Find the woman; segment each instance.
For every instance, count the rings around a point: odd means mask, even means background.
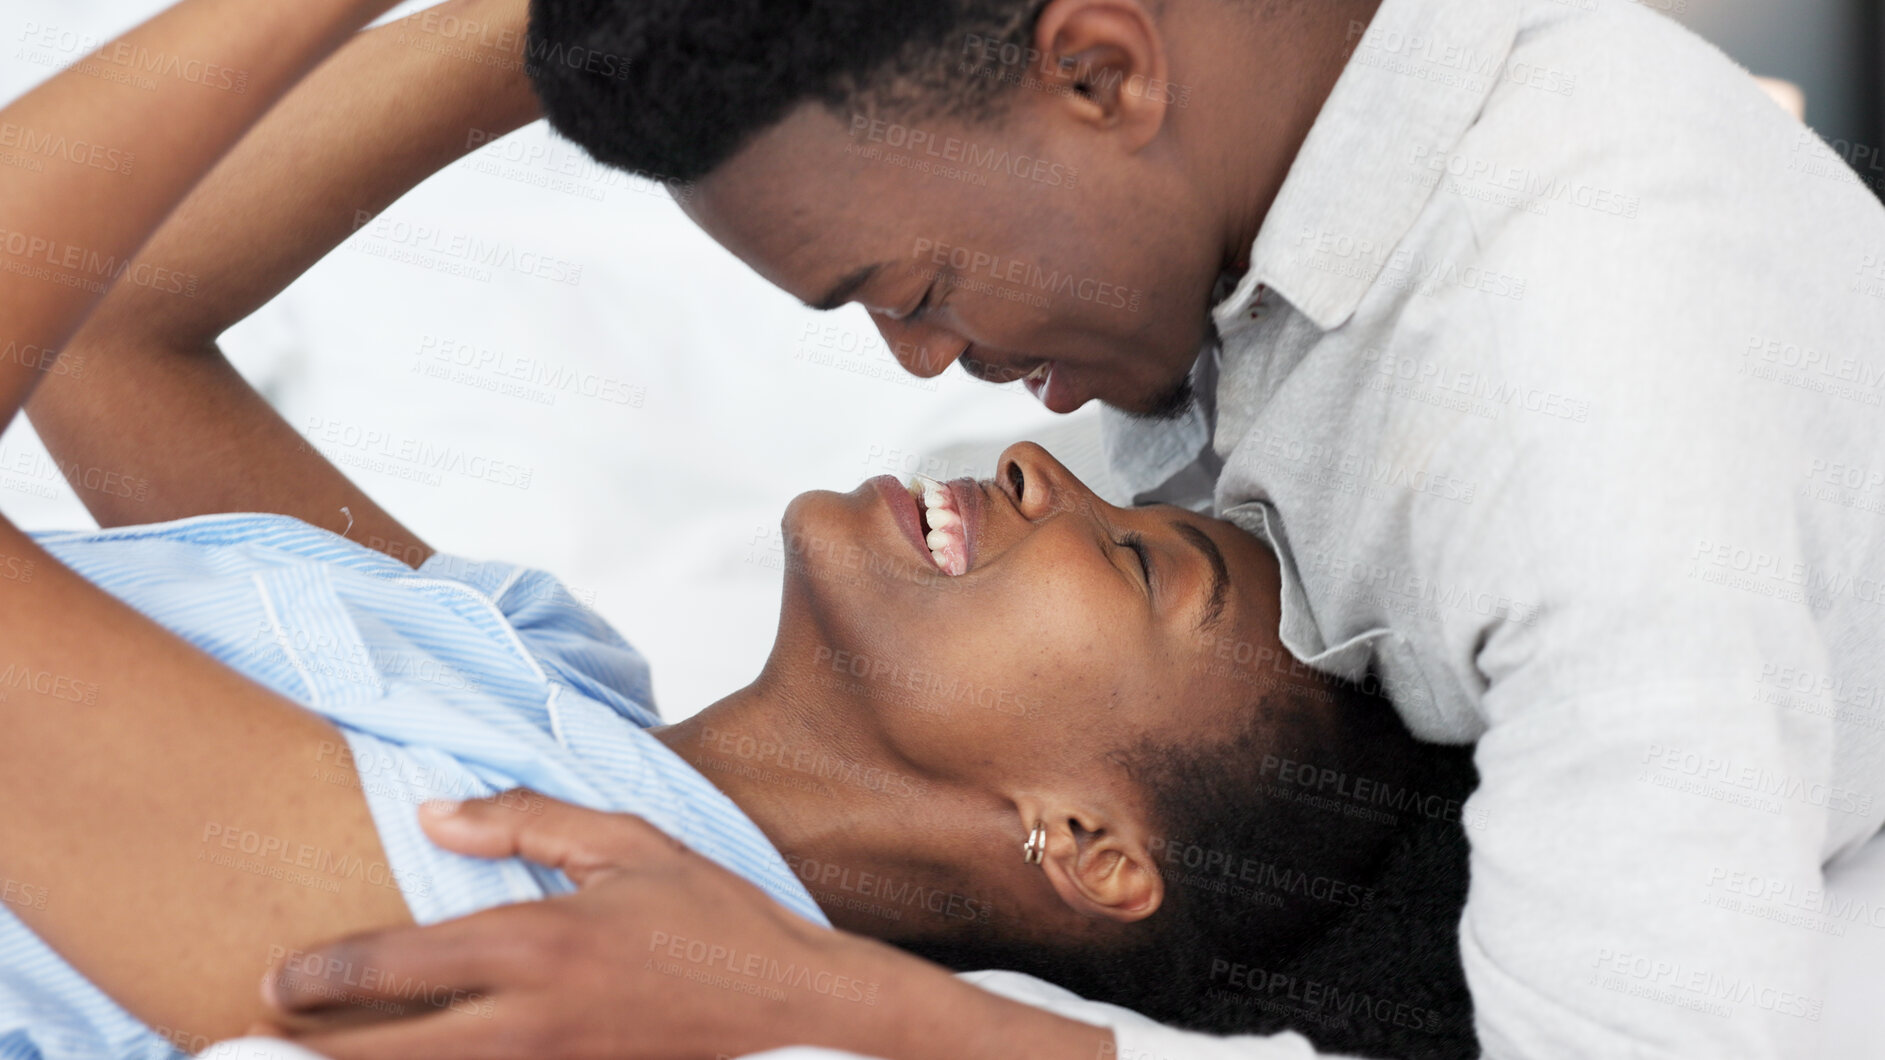
[[[887,939],[959,967],[1016,967],[1171,1021],[1227,1030],[1301,1023],[1312,1037],[1346,1045],[1394,1026],[1317,1027],[1317,1010],[1268,996],[1215,962],[1246,956],[1272,973],[1338,926],[1344,938],[1447,925],[1463,876],[1440,880],[1439,895],[1391,894],[1380,869],[1396,846],[1443,831],[1418,813],[1358,818],[1303,800],[1272,763],[1292,761],[1368,779],[1384,791],[1457,792],[1458,781],[1426,768],[1385,707],[1347,689],[1213,664],[1216,642],[1273,644],[1275,573],[1260,545],[1224,524],[1179,511],[1107,507],[1041,450],[1023,443],[1005,452],[996,480],[952,482],[925,514],[904,488],[875,479],[849,494],[806,493],[787,510],[785,531],[804,551],[788,573],[778,640],[756,681],[679,724],[656,729],[641,659],[543,574],[434,554],[416,570],[287,516],[238,514],[39,538],[55,557],[242,672],[332,721],[339,732],[306,750],[304,771],[323,784],[364,792],[386,856],[348,858],[248,826],[240,811],[200,824],[198,855],[225,868],[307,888],[355,882],[396,889],[420,922],[561,889],[511,863],[471,863],[437,851],[418,836],[413,808],[426,798],[481,795],[519,783],[588,805],[640,814],[813,920]],[[7,976],[29,974],[41,999],[15,1032],[47,1055],[139,1055],[156,1037],[112,1014],[14,920],[2,946]],[[1459,1045],[1463,997],[1456,982],[1413,1000],[1413,1043]],[[945,523],[952,503],[965,515],[966,572],[943,576],[910,527]],[[1409,1003],[1407,975],[1398,991],[1321,953],[1309,980]],[[74,1052],[37,1043],[48,991],[92,1037]],[[1212,553],[1221,553],[1229,587],[1214,620]],[[1381,907],[1407,900],[1433,902],[1422,925]],[[263,955],[221,955],[255,973]],[[193,1046],[200,1019],[178,1016]]]
[[[1014,967],[1173,1022],[1224,1030],[1298,1027],[1325,1046],[1439,1055],[1471,1053],[1470,1016],[1449,934],[1464,887],[1459,829],[1442,816],[1305,796],[1299,777],[1358,777],[1402,807],[1461,798],[1470,780],[1462,757],[1417,750],[1385,704],[1299,669],[1247,663],[1279,658],[1275,559],[1232,525],[1179,510],[1107,506],[1037,446],[1009,448],[991,480],[911,484],[875,479],[846,494],[803,494],[784,514],[790,563],[774,651],[752,683],[680,724],[658,729],[640,656],[544,574],[435,554],[297,438],[209,345],[224,325],[152,287],[119,284],[69,347],[99,351],[97,371],[45,380],[31,412],[104,531],[40,535],[17,552],[50,556],[41,584],[70,569],[176,635],[116,668],[94,658],[14,689],[8,788],[53,801],[11,803],[5,870],[40,900],[7,904],[0,929],[0,1052],[31,1056],[165,1055],[239,1032],[256,1013],[251,986],[269,963],[340,930],[439,919],[568,887],[515,861],[480,864],[437,851],[417,833],[414,805],[527,785],[553,796],[637,815],[756,884],[807,920],[885,939],[959,967]],[[726,953],[703,962],[670,938],[649,945],[680,974],[730,982],[730,1004],[767,990],[809,990],[869,1002],[869,985]],[[134,203],[46,200],[37,220],[46,239],[141,223]],[[174,660],[214,660],[244,677],[215,694],[172,695]],[[209,223],[185,205],[137,260],[166,261]],[[85,488],[85,468],[140,469],[148,500]],[[212,26],[216,5],[192,0],[170,14],[173,46]],[[1372,1018],[1333,1001],[1383,993],[1414,1018]],[[344,18],[327,12],[271,35],[313,40]],[[63,114],[84,115],[98,102],[61,77]],[[77,627],[107,645],[121,611]],[[417,985],[415,1002],[476,1006],[476,997],[436,998]],[[63,728],[27,716],[61,709]]]

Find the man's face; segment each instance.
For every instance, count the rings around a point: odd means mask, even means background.
[[[1224,246],[1205,208],[1179,179],[1169,144],[1129,145],[1104,127],[1064,120],[1049,94],[1020,87],[1008,112],[998,123],[943,119],[902,123],[860,113],[841,117],[814,103],[801,106],[696,185],[685,209],[709,234],[774,284],[814,306],[829,309],[853,300],[865,306],[902,366],[920,377],[934,376],[958,359],[974,375],[996,383],[1022,379],[1051,410],[1066,413],[1096,399],[1126,411],[1154,415],[1173,412],[1208,327],[1209,294],[1221,268]]]

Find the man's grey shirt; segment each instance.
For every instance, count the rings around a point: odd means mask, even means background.
[[[1464,814],[1474,854],[1460,939],[1482,1047],[1488,1057],[1812,1057],[1821,1008],[1820,945],[1831,934],[1885,929],[1885,900],[1826,893],[1821,867],[1879,831],[1885,800],[1885,211],[1845,164],[1726,58],[1660,15],[1625,0],[1384,0],[1317,121],[1253,247],[1249,270],[1213,312],[1219,339],[1196,369],[1209,398],[1189,420],[1153,425],[1107,413],[1113,474],[1134,496],[1203,503],[1195,484],[1215,478],[1215,508],[1275,546],[1284,574],[1283,642],[1299,657],[1333,674],[1378,679],[1413,732],[1428,741],[1477,743],[1482,785]],[[1295,1036],[1230,1042],[1122,1028],[1121,1056],[1307,1056]]]

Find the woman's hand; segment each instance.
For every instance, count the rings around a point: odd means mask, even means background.
[[[790,1044],[814,1044],[885,1057],[1062,1056],[1093,1060],[1111,1056],[1112,1033],[997,998],[961,982],[943,970],[873,941],[818,928],[792,914],[751,885],[636,818],[587,810],[524,793],[509,794],[422,816],[429,836],[447,849],[482,857],[518,856],[563,870],[581,888],[575,895],[493,909],[444,924],[359,935],[289,959],[272,972],[263,989],[283,1020],[273,1031],[335,1058],[526,1057],[692,1058],[741,1055]]]

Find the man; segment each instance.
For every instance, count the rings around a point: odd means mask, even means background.
[[[987,378],[1025,378],[1058,411],[1096,398],[1151,419],[1113,421],[1115,465],[1139,493],[1214,503],[1277,547],[1286,576],[1284,642],[1321,669],[1379,680],[1420,736],[1480,744],[1472,891],[1460,939],[1488,1056],[1810,1056],[1821,1011],[1816,932],[1776,918],[1771,894],[1816,892],[1823,865],[1874,835],[1885,812],[1876,710],[1881,574],[1879,404],[1885,373],[1866,342],[1885,320],[1870,273],[1885,254],[1879,207],[1730,63],[1628,2],[1236,4],[1215,0],[1052,0],[902,9],[828,3],[788,13],[543,2],[529,48],[553,121],[604,159],[689,183],[692,216],[766,276],[815,305],[863,301],[912,370],[932,374],[958,358]],[[552,929],[549,915],[501,911],[423,933],[351,943],[348,956],[489,991],[536,1056],[570,1052],[559,1026],[602,1055],[659,1055],[668,1026],[653,1007],[614,1038],[587,1015],[624,1004],[628,931]],[[892,1057],[966,1048],[954,1028],[1000,1026],[1039,1057],[1072,1040],[1026,1014],[922,986],[928,973],[874,955],[891,1012],[835,1036],[792,1018],[784,1033]],[[478,808],[440,834],[468,851],[622,865],[615,824],[572,813],[548,829]],[[309,1039],[335,1055],[390,1055],[452,1040],[499,1056],[508,1036],[444,1017]],[[570,901],[590,926],[702,914],[678,891],[611,877]],[[1301,1040],[1218,1042],[1124,1024],[1121,1055],[1304,1056]],[[1367,782],[1293,762],[1342,798],[1366,802]],[[278,1002],[307,1010],[328,986],[290,977]],[[564,57],[619,56],[632,76],[605,79]],[[454,148],[437,132],[400,156],[433,164]],[[522,946],[549,955],[531,963],[477,957]]]

